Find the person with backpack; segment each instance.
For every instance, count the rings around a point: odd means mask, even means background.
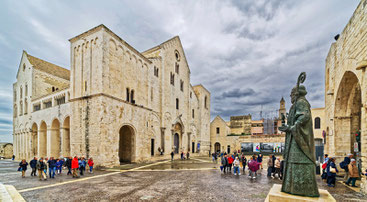
[[[352,183],[352,187],[358,187],[355,184],[356,181],[359,176],[359,172],[358,168],[356,164],[356,160],[355,159],[351,159],[351,163],[348,166],[349,178],[345,184],[349,186],[350,184],[351,183]]]
[[[270,177],[272,176],[273,164],[272,154],[271,156],[270,154],[267,164],[268,167],[267,172],[267,176]]]
[[[68,157],[66,161],[66,166],[68,169],[67,175],[72,175],[72,171],[71,173],[72,167],[72,157]]]
[[[264,156],[260,153],[259,152],[257,159],[257,160],[260,165],[261,169],[263,169],[262,163],[263,157]]]
[[[245,169],[247,164],[247,160],[245,155],[243,153],[241,159],[241,160],[243,168],[243,174],[245,174]]]
[[[339,165],[341,166],[339,167],[345,170],[344,179],[344,183],[346,183],[349,178],[348,165],[350,164],[352,157],[353,159],[353,154],[348,154],[348,156],[344,158],[344,162],[343,160]]]
[[[71,163],[72,172],[73,178],[78,178],[79,176],[77,174],[77,170],[79,167],[78,159],[77,156],[75,156]]]
[[[56,159],[55,161],[54,157],[50,157],[50,158],[51,159],[46,162],[49,164],[48,168],[49,166],[49,176],[50,178],[54,178],[56,170]]]
[[[227,155],[223,155],[221,159],[221,163],[223,167],[223,173],[226,173],[226,171],[228,164],[228,160]]]

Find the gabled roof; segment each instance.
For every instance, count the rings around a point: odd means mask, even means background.
[[[66,80],[70,80],[70,70],[64,68],[59,66],[43,60],[28,54],[26,51],[24,51],[27,57],[27,58],[34,68],[39,70],[50,74],[64,79]]]
[[[227,125],[227,122],[223,120],[221,116],[217,115],[213,120],[212,123],[217,119],[218,119],[223,122]]]
[[[280,101],[281,102],[285,102],[284,98],[282,97]]]

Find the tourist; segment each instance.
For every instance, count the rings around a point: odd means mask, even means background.
[[[67,175],[71,175],[73,173],[71,172],[72,166],[72,157],[68,157],[66,161],[66,167],[68,168],[68,172]]]
[[[278,158],[276,159],[274,167],[275,167],[275,171],[273,175],[274,178],[276,174],[278,174],[278,178],[281,178],[280,171],[280,157],[276,157]]]
[[[340,163],[340,168],[344,169],[345,171],[344,180],[345,184],[349,178],[348,165],[349,165],[352,158],[353,158],[353,154],[348,154],[348,156],[343,159],[345,160]]]
[[[50,157],[50,160],[47,161],[49,169],[49,176],[50,178],[54,178],[56,170],[56,159],[55,161],[54,157]]]
[[[272,176],[273,164],[272,154],[271,156],[270,154],[267,164],[268,167],[267,172],[267,176],[270,177]]]
[[[241,159],[243,169],[243,173],[245,174],[245,170],[247,162],[247,161],[246,157],[243,153]]]
[[[336,174],[338,171],[335,164],[335,159],[333,158],[329,158],[329,162],[328,162],[326,171],[327,173],[327,183],[329,187],[335,187],[336,178]]]
[[[85,170],[86,166],[86,163],[84,157],[80,158],[79,162],[78,160],[80,173],[81,176],[84,175]]]
[[[61,174],[62,170],[63,161],[59,159],[57,159],[56,162],[56,170],[58,175]]]
[[[231,172],[231,170],[234,159],[232,156],[230,156],[226,159],[228,159],[227,172],[229,168],[229,170],[230,174]]]
[[[259,168],[259,164],[256,159],[252,159],[254,158],[252,157],[248,164],[249,170],[250,171],[249,174],[250,178],[255,179],[257,174],[258,173],[256,173]]]
[[[257,160],[261,167],[262,170],[263,168],[262,161],[263,157],[264,156],[260,153],[259,152],[257,159]]]
[[[47,171],[46,165],[43,161],[43,160],[42,156],[37,163],[36,167],[38,171],[39,177],[40,182],[42,179],[47,180],[47,179],[46,175],[44,171],[46,169]]]
[[[235,159],[233,163],[234,167],[234,175],[241,175],[241,173],[239,171],[240,162],[238,157],[235,157]]]
[[[36,173],[37,159],[37,157],[34,157],[30,162],[30,166],[32,169],[31,176],[37,176]]]
[[[171,161],[173,161],[174,157],[174,152],[172,150],[171,155]]]
[[[43,161],[45,165],[44,168],[44,172],[47,178],[47,174],[48,168],[47,166],[48,158],[46,157],[44,161]]]
[[[181,155],[181,160],[184,160],[184,152],[182,150]]]
[[[351,163],[348,166],[349,178],[346,183],[349,187],[351,181],[352,185],[352,187],[358,187],[355,184],[355,183],[357,179],[358,177],[359,179],[359,171],[357,166],[356,165],[356,161],[355,159],[351,159]]]
[[[13,154],[12,159],[14,162],[15,156],[15,155]]]
[[[327,179],[327,175],[326,170],[327,164],[329,159],[328,154],[325,154],[324,157],[324,161],[322,165],[322,173],[321,177],[324,181],[325,180]]]
[[[88,160],[88,164],[90,171],[89,169],[89,173],[93,173],[93,167],[94,165],[93,158],[91,158]]]
[[[212,153],[212,158],[213,164],[215,161],[215,156],[214,158],[215,154],[215,153],[216,152]]]
[[[272,169],[272,173],[276,172],[275,171],[275,164],[276,158],[274,154],[272,156],[273,165]]]
[[[73,178],[78,177],[77,172],[78,167],[79,169],[79,165],[77,156],[75,156],[71,163],[72,172]]]
[[[228,164],[228,160],[227,155],[223,155],[221,159],[221,163],[223,166],[223,173],[226,173],[226,171]]]
[[[189,151],[187,151],[186,158],[189,159],[190,157]]]
[[[20,169],[19,169],[22,173],[22,177],[25,178],[25,173],[27,169],[28,164],[24,158],[19,164]]]

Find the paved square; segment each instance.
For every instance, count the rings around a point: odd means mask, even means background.
[[[92,174],[87,173],[79,179],[74,179],[64,173],[46,181],[39,181],[37,177],[30,177],[30,170],[27,170],[26,178],[21,178],[21,173],[16,171],[18,162],[14,162],[7,160],[0,160],[0,181],[5,184],[14,185],[26,201],[134,201],[139,200],[162,201],[264,201],[269,191],[273,184],[281,184],[280,180],[266,177],[265,168],[257,179],[249,179],[247,175],[235,176],[231,174],[221,174],[218,168],[218,164],[212,163],[209,158],[197,157],[190,160],[183,161],[179,160],[172,161],[163,161],[146,165],[138,165],[128,166],[123,170],[96,171]],[[319,180],[319,188],[328,190],[337,201],[355,200],[353,201],[367,201],[364,196],[337,182],[336,188],[330,188],[326,186]]]

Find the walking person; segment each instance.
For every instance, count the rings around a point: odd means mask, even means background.
[[[233,163],[234,167],[234,175],[241,175],[241,173],[239,171],[240,162],[238,157],[235,157],[235,159]]]
[[[358,168],[356,164],[356,160],[355,159],[351,159],[351,163],[348,166],[349,178],[346,183],[349,187],[351,182],[352,183],[352,187],[358,187],[355,185],[357,178],[359,178],[359,172]]]
[[[273,160],[272,155],[270,155],[267,163],[268,168],[267,169],[267,176],[270,177],[272,176],[273,164]]]
[[[172,150],[171,155],[171,161],[173,161],[174,157],[174,152]]]
[[[27,169],[28,164],[24,158],[19,164],[20,169],[22,173],[22,178],[25,178],[25,174]]]
[[[32,176],[37,176],[36,173],[37,159],[37,157],[34,157],[30,162],[30,166],[32,170],[31,175]]]
[[[260,164],[261,168],[262,170],[263,168],[262,162],[263,160],[263,156],[260,152],[257,158],[257,162]]]
[[[47,179],[46,175],[44,171],[46,169],[47,171],[46,164],[44,162],[42,156],[37,163],[36,166],[36,167],[38,171],[39,177],[40,182],[42,179],[47,180]]]
[[[345,184],[349,178],[348,165],[349,165],[352,158],[353,158],[353,154],[348,154],[348,156],[343,159],[345,160],[340,163],[340,168],[344,169],[345,171],[344,180]]]
[[[14,161],[15,157],[14,153],[12,156],[12,160]]]
[[[73,178],[75,178],[79,177],[77,174],[77,169],[79,168],[79,164],[78,161],[77,156],[75,156],[71,163],[72,172]]]
[[[280,174],[281,176],[280,177],[281,181],[283,177],[284,163],[284,158],[282,161],[281,159],[280,166]]]
[[[60,175],[61,174],[63,161],[59,159],[57,159],[56,162],[56,170],[58,175]]]
[[[251,160],[250,160],[248,165],[249,167],[250,173],[249,177],[250,175],[250,178],[255,179],[257,174],[256,173],[259,168],[259,164],[256,159],[251,158]]]
[[[228,167],[228,162],[227,155],[223,155],[221,159],[221,163],[223,166],[223,173],[226,173],[227,165]]]
[[[72,167],[72,157],[68,157],[66,161],[66,166],[68,169],[67,175],[72,175],[72,171],[71,173]]]
[[[79,162],[78,160],[80,173],[81,176],[84,175],[86,164],[84,157],[80,158]]]
[[[50,160],[47,161],[49,169],[49,176],[50,178],[54,178],[56,169],[56,159],[55,161],[54,157],[50,157]]]
[[[93,167],[94,165],[93,158],[91,158],[88,160],[88,164],[90,171],[89,169],[89,173],[93,173]]]
[[[276,157],[278,158],[276,159],[274,167],[275,167],[275,171],[273,175],[274,178],[276,174],[278,174],[278,178],[281,178],[280,171],[280,157]]]
[[[230,174],[231,173],[232,163],[233,165],[234,158],[230,155],[228,158],[227,172],[229,168],[229,170]]]
[[[187,159],[191,158],[190,157],[190,154],[188,150],[186,155]]]
[[[328,162],[326,170],[327,174],[327,183],[329,187],[335,187],[336,178],[336,174],[338,171],[335,164],[335,158],[329,158],[329,162]]]
[[[245,174],[245,169],[247,164],[247,160],[245,155],[243,153],[241,159],[241,160],[243,168],[243,174]]]

